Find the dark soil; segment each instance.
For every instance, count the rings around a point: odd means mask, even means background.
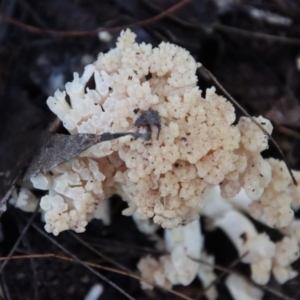
[[[119,31],[112,33],[113,38],[109,43],[101,42],[95,34],[61,36],[47,31],[83,31],[129,25],[150,18],[166,10],[179,1],[111,0],[1,0],[0,8],[0,199],[5,194],[29,159],[39,137],[55,118],[46,105],[46,99],[58,88],[62,89],[64,83],[72,79],[73,72],[82,72],[84,65],[95,60],[99,52],[105,52],[114,47]],[[231,95],[252,115],[262,115],[271,119],[274,126],[274,137],[284,151],[288,162],[295,169],[300,169],[300,66],[296,66],[300,59],[300,2],[296,0],[244,0],[240,1],[220,0],[195,0],[172,15],[158,21],[132,28],[138,36],[138,40],[157,45],[163,40],[172,42],[188,49],[196,59],[212,72]],[[94,283],[104,283],[104,292],[100,299],[127,299],[120,292],[101,280],[83,266],[53,258],[11,260],[0,275],[1,299],[83,299]],[[113,199],[113,224],[107,227],[95,220],[89,224],[85,233],[78,235],[95,248],[137,274],[136,266],[138,259],[149,253],[156,253],[152,242],[137,230],[131,218],[120,216],[125,204],[117,197]],[[7,256],[31,215],[9,207],[0,220],[0,256]],[[222,232],[217,230],[212,232],[206,232],[206,250],[216,256],[216,264],[228,267],[237,257],[236,251]],[[46,253],[65,255],[60,249],[31,227],[24,236],[14,255]],[[122,288],[135,299],[178,299],[171,294],[157,290],[147,294],[141,290],[139,282],[126,276],[99,270],[104,275]],[[64,232],[54,239],[82,260],[112,266],[83,245],[68,232]],[[300,299],[300,277],[281,286],[271,279],[270,287],[293,299]],[[177,287],[178,291],[195,299],[201,299],[202,284],[196,280],[190,287]],[[199,72],[199,85],[203,91],[213,84],[204,73]],[[221,299],[231,299],[222,279],[217,285]],[[239,263],[234,269],[248,275],[249,271],[247,266]],[[271,145],[265,156],[280,157],[276,149]],[[264,299],[281,299],[273,293],[266,292]],[[33,222],[42,229],[43,225],[38,214]],[[40,28],[40,32],[35,32],[24,24]],[[272,21],[265,12],[274,13]],[[54,84],[53,79],[58,76],[62,79]],[[253,16],[259,11],[262,17]],[[14,26],[13,20],[21,22]]]

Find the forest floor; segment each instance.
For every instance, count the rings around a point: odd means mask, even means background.
[[[42,1],[24,0],[2,0],[0,7],[0,198],[6,193],[28,159],[28,155],[41,133],[55,118],[46,105],[46,99],[58,88],[63,89],[66,82],[71,80],[74,72],[82,72],[85,65],[94,61],[99,52],[105,52],[114,47],[121,28],[130,27],[137,35],[137,41],[157,45],[162,41],[169,41],[185,48],[214,75],[231,95],[253,116],[261,115],[270,119],[274,126],[273,136],[285,153],[288,163],[295,169],[300,169],[300,1],[262,0],[195,0],[181,6],[178,10],[173,7],[181,1],[113,0],[46,0]],[[101,280],[86,268],[74,262],[60,260],[57,256],[66,254],[35,228],[44,228],[40,216],[36,214],[30,227],[23,235],[13,254],[27,256],[11,261],[1,267],[0,284],[2,295],[0,299],[14,300],[21,299],[83,299],[91,287],[98,282],[104,285],[104,292],[100,299],[126,299],[118,290]],[[120,215],[125,206],[119,197],[114,197],[111,226],[104,226],[101,221],[94,220],[89,224],[85,233],[78,235],[84,242],[78,240],[69,232],[63,232],[57,237],[49,236],[83,261],[92,262],[99,265],[113,267],[94,251],[100,251],[137,275],[136,265],[139,259],[148,254],[159,254],[150,240],[138,231],[132,219]],[[0,257],[6,257],[18,240],[32,214],[20,211],[9,205],[0,220]],[[170,293],[155,289],[150,294],[141,290],[139,281],[128,276],[105,270],[97,270],[105,277],[123,289],[135,299],[180,299]],[[205,248],[216,257],[215,264],[227,267],[238,257],[236,251],[225,235],[219,230],[204,232],[206,237]],[[273,290],[265,293],[264,300],[277,299],[300,299],[300,276],[281,286],[272,279],[268,286]],[[179,292],[194,299],[202,299],[201,283],[196,280],[190,286],[174,288]],[[231,299],[221,277],[217,285],[221,300]],[[208,77],[199,72],[199,85],[202,91],[214,84]],[[99,40],[97,28],[103,28],[111,33],[111,41]],[[239,262],[233,270],[249,275],[249,267]],[[264,157],[281,157],[272,144],[269,150],[264,152]],[[52,257],[30,257],[31,254],[53,254]],[[300,269],[300,264],[296,263],[294,267]],[[259,230],[265,230],[258,223]],[[275,241],[279,237],[274,233]]]

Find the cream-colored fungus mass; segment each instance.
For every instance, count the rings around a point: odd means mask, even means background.
[[[73,81],[66,84],[66,91],[57,91],[54,96],[48,98],[47,104],[71,134],[84,133],[100,134],[106,132],[144,132],[148,130],[147,126],[134,126],[135,121],[145,112],[154,111],[159,114],[161,131],[158,136],[158,126],[151,125],[152,135],[149,140],[138,139],[128,136],[116,140],[103,142],[93,146],[74,159],[57,166],[49,174],[41,174],[31,178],[34,187],[50,191],[41,200],[41,207],[45,214],[46,230],[56,235],[63,230],[71,229],[81,233],[87,224],[93,217],[103,217],[108,210],[107,198],[116,192],[129,204],[123,212],[126,216],[137,212],[142,219],[153,218],[154,222],[165,228],[173,228],[197,219],[203,203],[203,194],[208,187],[220,186],[222,196],[226,198],[233,197],[243,188],[252,201],[251,210],[256,216],[270,226],[285,227],[291,222],[293,215],[290,205],[294,194],[286,188],[291,184],[291,179],[286,176],[286,166],[274,160],[264,160],[260,153],[268,147],[268,138],[249,118],[243,117],[234,126],[235,118],[234,106],[223,97],[216,94],[214,87],[202,92],[197,85],[196,69],[202,65],[197,63],[188,51],[178,46],[163,42],[156,48],[144,43],[139,44],[135,43],[135,34],[129,30],[121,32],[116,47],[105,54],[100,53],[95,63],[87,66],[81,77],[75,72]],[[261,116],[255,119],[271,134],[272,124]],[[273,205],[270,200],[277,189],[281,196]],[[271,185],[272,176],[277,180],[284,178],[282,185]]]
[[[264,159],[260,153],[268,148],[268,137],[249,117],[242,117],[237,121],[233,105],[223,97],[218,95],[214,87],[201,91],[197,84],[196,70],[202,65],[196,62],[188,51],[175,45],[163,42],[156,48],[144,43],[136,44],[134,32],[128,30],[121,32],[115,48],[105,54],[100,53],[94,64],[87,65],[82,75],[75,73],[73,81],[65,84],[65,91],[58,91],[46,101],[48,106],[57,116],[70,134],[87,133],[97,134],[123,132],[139,133],[94,145],[73,159],[56,166],[48,173],[31,177],[32,187],[46,191],[46,195],[41,198],[40,207],[43,212],[46,231],[55,235],[65,230],[83,232],[91,218],[100,218],[107,226],[110,222],[110,207],[115,204],[109,198],[114,194],[119,194],[128,205],[122,214],[131,216],[139,229],[151,239],[164,254],[157,258],[148,255],[139,261],[138,269],[146,282],[142,282],[142,289],[151,289],[155,283],[168,289],[177,284],[188,285],[198,276],[209,300],[216,300],[219,295],[214,283],[217,276],[213,270],[214,256],[204,250],[205,238],[200,227],[199,216],[204,217],[206,230],[221,228],[235,247],[242,263],[249,264],[253,283],[264,285],[268,282],[272,274],[279,284],[283,284],[299,274],[290,265],[299,258],[300,222],[293,214],[300,206],[300,185],[295,186],[284,162],[273,158]],[[259,300],[264,296],[262,291],[239,275],[231,274],[225,282],[234,300],[241,298]],[[19,192],[13,191],[11,202],[17,207],[26,211],[34,211],[38,201],[34,193],[24,185]],[[271,228],[278,228],[284,237],[279,241],[273,241],[266,232],[258,232],[248,214]],[[260,116],[254,118],[270,135],[273,128],[269,120]],[[165,227],[163,239],[155,233],[159,226]],[[300,172],[293,171],[296,181],[300,183]],[[199,263],[199,259],[207,264]]]

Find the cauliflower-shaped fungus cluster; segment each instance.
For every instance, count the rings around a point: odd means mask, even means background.
[[[268,147],[268,137],[248,118],[242,117],[236,126],[234,106],[223,97],[218,95],[213,87],[203,93],[197,86],[196,70],[199,66],[187,50],[172,44],[163,42],[156,48],[144,43],[139,44],[135,43],[135,34],[126,29],[119,38],[116,47],[105,54],[100,53],[95,63],[87,66],[81,78],[76,72],[73,81],[66,84],[66,91],[58,91],[47,100],[48,107],[59,117],[65,127],[71,134],[84,133],[101,134],[105,132],[153,132],[149,140],[138,139],[128,136],[116,140],[103,142],[93,146],[85,151],[78,157],[55,168],[49,174],[40,174],[30,179],[35,188],[49,190],[48,194],[41,199],[41,208],[45,211],[46,231],[56,234],[69,228],[81,233],[90,219],[98,215],[97,211],[102,202],[114,193],[120,194],[124,200],[128,202],[128,207],[123,213],[130,216],[136,211],[142,219],[153,218],[154,222],[165,228],[173,228],[199,218],[199,210],[202,206],[203,195],[207,187],[220,185],[222,196],[227,198],[235,196],[242,187],[253,201],[251,208],[254,214],[272,226],[286,226],[292,219],[293,213],[290,207],[292,200],[291,193],[285,190],[291,181],[287,180],[279,186],[275,184],[270,187],[272,178],[286,178],[286,167],[272,160],[268,161],[263,159],[260,153]],[[159,116],[159,122],[156,127],[150,123],[135,127],[136,119],[148,112],[156,112]],[[271,122],[259,116],[256,120],[271,134],[272,128]],[[282,194],[271,207],[269,202],[278,188]]]

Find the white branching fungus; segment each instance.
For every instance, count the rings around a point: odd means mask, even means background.
[[[97,283],[92,286],[85,297],[84,300],[99,300],[104,291],[104,289],[102,285]]]
[[[34,194],[27,188],[26,187],[22,187],[19,192],[19,193],[14,189],[10,200],[10,204],[12,204],[16,207],[23,210],[23,211],[30,212],[34,212],[38,205],[38,200]]]
[[[159,228],[160,227],[156,224],[151,221],[153,220],[145,219],[141,219],[139,215],[140,214],[134,213],[132,216],[133,219],[139,231],[149,236],[155,235],[156,232]]]
[[[220,185],[223,197],[234,197],[242,187],[253,202],[250,208],[253,215],[271,226],[282,227],[287,226],[294,216],[290,206],[293,196],[285,187],[291,183],[286,176],[286,168],[261,157],[260,152],[268,147],[267,136],[248,118],[242,117],[234,127],[235,113],[232,104],[216,94],[214,88],[207,89],[204,98],[197,85],[196,68],[200,66],[186,50],[175,45],[163,42],[156,48],[144,43],[140,44],[135,43],[135,34],[129,30],[122,32],[115,49],[100,55],[95,63],[87,66],[81,78],[76,72],[73,81],[66,84],[66,92],[58,91],[46,101],[49,107],[60,119],[71,134],[82,133],[100,134],[104,132],[141,131],[147,130],[147,125],[138,127],[134,125],[140,115],[150,110],[158,113],[161,122],[157,127],[150,125],[153,133],[149,141],[128,137],[96,144],[71,162],[63,163],[50,174],[41,175],[31,179],[35,187],[49,190],[48,198],[42,201],[43,207],[48,207],[45,218],[47,231],[57,234],[62,230],[71,229],[81,232],[93,215],[98,203],[115,192],[120,193],[129,206],[124,212],[125,216],[137,212],[142,219],[153,218],[154,222],[165,228],[172,228],[199,218],[199,210],[203,203],[203,194],[207,187]],[[272,123],[261,117],[255,118],[268,132],[272,131]],[[271,183],[273,178],[286,178],[279,191]],[[55,206],[49,198],[61,196],[62,203]],[[86,87],[89,80],[95,80],[95,89]]]
[[[77,232],[84,231],[88,221],[94,217],[103,219],[106,224],[110,223],[108,202],[105,197],[105,189],[110,190],[110,183],[99,169],[98,163],[102,160],[101,167],[107,171],[111,168],[111,164],[106,158],[98,159],[97,164],[91,159],[87,158],[78,158],[60,165],[51,170],[51,175],[40,174],[35,177],[31,178],[34,187],[46,190],[49,189],[49,194],[41,198],[40,208],[45,212],[45,219],[46,223],[45,227],[46,231],[51,232],[56,235],[60,232],[64,230],[72,229]]]
[[[251,265],[251,276],[254,281],[259,284],[266,284],[269,280],[272,268],[272,259],[275,254],[275,245],[265,233],[259,234],[250,220],[240,212],[236,210],[226,201],[221,197],[219,187],[214,187],[206,190],[206,194],[204,206],[202,213],[205,216],[211,218],[216,226],[221,228],[224,231],[236,248],[239,254],[242,258],[242,262],[247,263]]]
[[[214,263],[214,257],[202,251],[204,242],[203,237],[201,233],[199,220],[195,220],[187,225],[165,230],[165,244],[168,254],[160,256],[158,259],[148,256],[141,259],[138,264],[138,268],[141,272],[141,276],[149,283],[160,285],[166,288],[170,288],[174,285],[180,284],[184,285],[188,285],[198,276],[202,283],[204,288],[208,287],[216,278],[211,265]],[[215,286],[211,286],[205,293],[209,300],[216,300],[218,296]],[[147,289],[152,289],[153,286],[141,281],[142,288]],[[208,264],[199,263],[199,260],[207,263]]]
[[[173,285],[179,284],[188,285],[193,281],[197,274],[199,266],[199,263],[191,259],[192,258],[199,259],[203,243],[202,236],[200,230],[200,224],[198,220],[195,220],[187,225],[178,227],[170,230],[165,230],[165,234],[166,250],[171,254],[163,255],[157,260],[149,256],[146,257],[140,260],[138,267],[143,278],[147,279],[147,282],[154,283],[169,288]],[[142,282],[142,287],[151,289],[154,287]]]
[[[251,264],[252,280],[259,284],[266,284],[270,277],[272,271],[276,279],[280,283],[284,283],[288,280],[293,278],[298,274],[290,266],[293,262],[299,258],[299,248],[298,244],[299,232],[299,222],[293,220],[292,224],[281,231],[292,237],[285,237],[281,242],[273,243],[265,233],[258,233],[250,220],[245,216],[235,209],[229,203],[239,204],[240,209],[247,210],[247,204],[251,203],[251,199],[243,192],[230,201],[227,201],[221,197],[218,187],[214,187],[206,190],[204,199],[205,199],[204,207],[202,211],[202,214],[212,219],[215,225],[221,228],[228,236],[236,248],[240,256],[247,255],[242,258],[242,262]],[[281,191],[287,187],[283,180],[279,180],[274,188]],[[274,161],[270,163],[279,165],[278,161]]]
[[[205,287],[215,278],[211,270],[205,279],[198,262],[191,260],[191,257],[212,260],[204,255],[198,221],[200,215],[207,216],[228,235],[240,255],[246,254],[241,261],[251,264],[252,278],[256,283],[265,284],[273,271],[275,278],[282,283],[296,275],[289,265],[299,256],[299,226],[294,219],[293,207],[300,205],[300,185],[294,186],[284,162],[273,159],[263,159],[261,152],[268,148],[268,138],[249,117],[241,117],[235,126],[234,106],[223,97],[216,94],[214,87],[206,90],[204,95],[197,85],[196,71],[199,66],[187,50],[172,44],[163,42],[156,48],[144,43],[140,44],[135,43],[135,34],[127,30],[121,33],[116,47],[105,54],[100,53],[96,62],[87,66],[81,77],[75,72],[73,81],[66,84],[66,91],[58,91],[47,100],[47,104],[71,134],[84,133],[101,134],[105,132],[151,132],[149,140],[135,139],[129,136],[97,144],[88,149],[72,160],[56,166],[51,172],[30,178],[34,188],[49,191],[41,200],[40,206],[45,214],[46,230],[56,235],[62,231],[70,229],[80,232],[84,231],[87,224],[93,217],[101,218],[108,224],[109,207],[107,199],[114,193],[120,194],[129,207],[123,211],[123,215],[133,215],[142,231],[154,232],[156,228],[139,220],[152,219],[154,223],[166,228],[166,242],[168,254],[157,259],[146,257],[140,261],[139,268],[146,280],[168,287],[177,284],[187,285],[198,275]],[[270,227],[279,228],[289,236],[275,245],[266,234],[257,232],[250,220],[237,209],[242,210]],[[16,206],[27,209],[31,200],[36,201],[25,189],[15,199]],[[137,119],[150,112],[155,112],[157,119],[153,123],[136,124]],[[260,116],[254,119],[269,133],[273,132],[270,121]],[[216,292],[210,288],[209,299],[215,299]],[[300,172],[294,172],[296,180],[300,183]],[[224,198],[234,200],[225,202]]]
[[[238,129],[231,124],[235,121],[234,107],[222,97],[217,95],[214,88],[207,90],[205,99],[201,96],[201,92],[197,86],[196,70],[198,65],[187,51],[175,45],[164,43],[153,50],[151,45],[133,43],[135,35],[128,30],[121,34],[116,48],[105,54],[100,54],[94,65],[88,65],[81,77],[74,73],[74,81],[66,84],[66,92],[57,91],[47,102],[50,108],[62,121],[71,134],[86,133],[120,132],[134,130],[144,130],[135,127],[134,122],[144,112],[150,110],[157,111],[160,117],[161,129],[158,140],[153,136],[150,141],[134,140],[130,138],[125,138],[115,141],[101,143],[90,148],[73,161],[62,164],[52,174],[40,175],[32,180],[36,188],[49,189],[47,212],[45,217],[47,231],[57,234],[63,230],[72,229],[78,232],[83,231],[85,226],[92,216],[98,202],[118,191],[128,203],[129,208],[123,213],[129,215],[137,211],[142,218],[153,218],[154,222],[169,229],[198,218],[198,209],[202,204],[202,193],[208,185],[221,183],[227,173],[235,169],[234,163],[237,158],[233,151],[238,148],[240,137]],[[62,205],[55,207],[49,199],[59,195],[67,205],[67,209],[62,211]],[[95,82],[95,89],[86,88],[86,83],[93,75]],[[65,100],[68,93],[70,104]]]
[[[241,276],[237,274],[230,274],[227,278],[225,282],[226,285],[232,296],[234,300],[260,300],[262,299],[264,294],[262,290],[258,288]]]

